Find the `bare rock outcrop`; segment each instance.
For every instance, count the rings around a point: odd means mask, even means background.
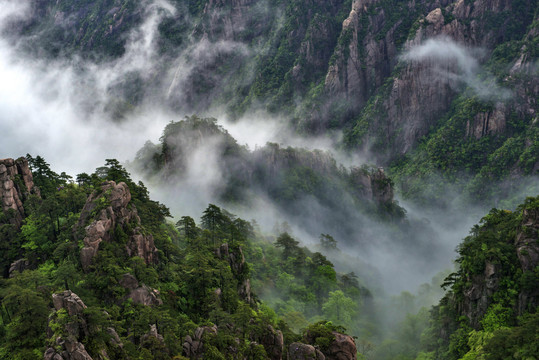
[[[129,291],[129,295],[128,293],[127,298],[132,299],[135,304],[141,304],[147,306],[159,306],[163,304],[163,303],[159,296],[159,290],[153,289],[146,285],[140,284],[134,276],[130,274],[124,274],[118,283]]]
[[[31,268],[31,265],[28,259],[19,259],[10,264],[9,272],[9,276],[10,278],[14,277],[17,273],[21,273],[25,270]]]
[[[203,338],[204,334],[208,334],[217,335],[218,327],[214,325],[213,327],[206,326],[197,328],[192,336],[188,335],[184,338],[183,349],[183,355],[192,359],[202,359],[204,355],[204,347]]]
[[[354,340],[351,336],[343,334],[337,332],[333,332],[335,339],[330,345],[326,355],[326,360],[356,360],[357,356],[357,350],[356,345]]]
[[[151,326],[150,324],[150,331],[147,333],[141,336],[140,342],[143,343],[147,341],[148,339],[153,338],[157,340],[158,342],[163,343],[164,343],[164,339],[163,336],[158,333],[156,324],[152,324]]]
[[[372,201],[376,203],[381,204],[392,202],[394,199],[394,193],[391,181],[384,172],[383,168],[373,169],[352,168],[351,170],[350,179],[355,191],[364,199]]]
[[[93,259],[97,252],[102,241],[113,241],[115,230],[120,228],[128,239],[116,239],[126,241],[126,251],[128,256],[139,256],[148,264],[157,263],[157,252],[152,235],[144,234],[137,211],[134,205],[130,203],[131,195],[128,186],[122,182],[117,184],[111,180],[103,184],[100,190],[96,191],[90,195],[83,209],[78,223],[75,229],[75,234],[84,227],[84,246],[80,254],[83,270],[88,271]]]
[[[49,321],[55,321],[56,312],[64,309],[72,320],[66,323],[63,329],[60,330],[61,334],[56,337],[54,347],[50,347],[44,352],[44,360],[92,360],[92,357],[89,355],[84,346],[80,341],[84,336],[88,335],[88,330],[83,312],[87,307],[81,299],[73,292],[67,290],[62,293],[57,294],[53,294],[52,298],[55,310]],[[48,329],[49,336],[53,336],[52,330]]]
[[[284,339],[283,334],[280,330],[276,330],[270,325],[268,325],[265,332],[259,338],[255,340],[263,346],[269,358],[273,360],[280,360],[283,358],[284,350]]]
[[[233,274],[238,281],[238,294],[240,298],[247,303],[252,303],[252,296],[250,280],[246,275],[247,271],[247,266],[243,252],[241,247],[231,250],[229,249],[229,245],[225,243],[220,246],[217,250],[217,256],[222,259],[227,259]]]
[[[326,358],[322,352],[318,349],[311,345],[295,342],[289,346],[288,352],[290,360],[325,360]]]
[[[9,221],[18,227],[22,224],[25,214],[23,205],[23,201],[28,198],[31,194],[39,194],[39,190],[34,186],[33,177],[27,159],[21,157],[15,160],[10,158],[6,159],[0,159],[0,204],[3,212],[12,212]]]

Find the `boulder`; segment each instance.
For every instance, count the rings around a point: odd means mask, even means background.
[[[356,344],[354,340],[351,336],[343,334],[337,332],[333,332],[335,339],[330,345],[326,354],[326,359],[331,360],[356,360],[357,352]]]
[[[311,345],[306,344],[302,343],[294,342],[289,347],[289,360],[325,360],[326,358],[322,352],[318,349]]]

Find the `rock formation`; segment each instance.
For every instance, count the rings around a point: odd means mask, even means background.
[[[268,325],[265,332],[261,336],[260,338],[254,340],[261,344],[264,348],[269,358],[273,360],[280,360],[283,358],[284,348],[284,338],[282,333],[280,330],[276,330],[270,325]]]
[[[322,352],[318,349],[311,345],[295,342],[289,346],[288,352],[290,360],[325,360],[326,358]]]
[[[132,299],[135,304],[141,304],[147,306],[158,306],[163,304],[162,300],[159,297],[159,291],[151,288],[143,284],[139,285],[138,281],[133,275],[129,274],[124,274],[121,280],[119,281],[120,285],[129,290],[129,295],[128,293],[127,298]]]
[[[218,330],[216,325],[212,327],[205,326],[197,328],[194,333],[192,338],[189,334],[184,338],[183,349],[183,354],[191,359],[202,359],[204,355],[204,350],[203,337],[205,333],[216,335]]]
[[[24,200],[28,198],[30,194],[39,194],[39,190],[34,186],[32,174],[29,167],[28,162],[25,158],[20,158],[16,160],[10,159],[0,159],[0,203],[3,211],[8,213],[10,223],[18,227],[21,225],[25,215],[23,204]]]
[[[67,323],[64,317],[59,324],[57,322],[53,333],[52,326],[48,328],[47,333],[48,337],[53,339],[54,343],[45,350],[44,360],[93,360],[82,342],[85,338],[92,337],[88,324],[88,319],[84,312],[87,307],[81,299],[71,291],[67,290],[61,293],[53,294],[52,299],[54,307],[54,311],[49,317],[49,324],[59,321],[58,312],[65,311],[69,317]],[[105,332],[108,336],[104,347],[98,351],[97,359],[108,359],[107,349],[113,347],[119,349],[114,353],[123,354],[123,344],[116,330],[112,327],[102,328],[93,331]]]
[[[88,335],[88,330],[83,312],[87,307],[79,297],[73,292],[67,290],[59,294],[53,294],[53,302],[56,312],[64,309],[70,317],[77,320],[70,321],[60,330],[61,334],[55,338],[55,346],[47,348],[44,354],[44,360],[92,360],[92,358],[88,353],[80,340]],[[49,329],[50,337],[58,334],[52,334],[52,330]],[[50,321],[54,321],[54,316],[52,316]]]
[[[127,238],[115,240],[120,241],[126,241],[126,251],[128,256],[139,256],[148,264],[157,263],[157,252],[152,235],[145,235],[141,226],[140,219],[134,205],[130,203],[131,195],[128,186],[122,182],[117,184],[111,180],[102,184],[101,189],[93,192],[88,199],[83,209],[78,223],[75,229],[75,234],[84,227],[84,247],[81,251],[81,262],[84,270],[88,271],[93,258],[96,254],[102,241],[113,241],[115,231],[120,228]]]
[[[356,360],[357,348],[354,340],[351,336],[343,334],[337,332],[333,332],[335,339],[330,345],[326,355],[326,360]]]
[[[245,301],[247,303],[252,303],[252,297],[250,279],[246,275],[247,267],[242,249],[239,247],[231,251],[229,250],[229,246],[225,243],[220,246],[217,250],[217,256],[222,259],[228,259],[229,264],[233,274],[238,281],[238,294],[241,300]]]

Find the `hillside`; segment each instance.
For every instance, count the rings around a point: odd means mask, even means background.
[[[0,313],[0,359],[146,359],[194,358],[217,359],[242,358],[259,359],[304,358],[311,353],[321,357],[356,359],[356,345],[340,325],[353,327],[365,298],[369,296],[368,290],[360,286],[355,275],[338,273],[324,255],[299,246],[299,242],[285,232],[276,237],[263,237],[253,225],[210,203],[202,215],[198,226],[190,216],[184,216],[174,225],[164,220],[171,215],[166,207],[149,199],[143,183],[135,184],[117,161],[111,159],[93,174],[78,174],[76,183],[65,172],[58,176],[40,156],[0,161],[3,205],[0,243],[2,247],[0,294],[2,309]],[[283,303],[272,309],[259,300],[254,291],[278,292]],[[13,202],[4,194],[4,190],[21,201]],[[320,321],[322,314],[335,322]]]
[[[51,59],[69,59],[85,70],[87,60],[102,65],[116,64],[121,73],[104,89],[110,94],[104,109],[115,118],[123,118],[138,105],[157,102],[178,112],[225,113],[232,119],[251,117],[252,111],[261,109],[275,116],[284,116],[297,133],[304,135],[338,133],[344,134],[340,145],[349,152],[363,154],[379,166],[387,166],[403,196],[424,205],[443,200],[436,195],[445,187],[451,186],[475,200],[492,204],[512,197],[517,190],[532,191],[524,179],[537,174],[539,163],[537,156],[537,3],[530,0],[508,1],[355,1],[198,1],[177,0],[136,3],[128,1],[31,2],[23,17],[4,30],[5,36],[22,51]]]

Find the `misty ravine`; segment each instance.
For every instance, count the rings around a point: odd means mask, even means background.
[[[538,3],[532,0],[403,0],[230,0],[0,0],[0,359],[90,360],[135,359],[361,359],[378,360],[539,359],[539,119]]]

